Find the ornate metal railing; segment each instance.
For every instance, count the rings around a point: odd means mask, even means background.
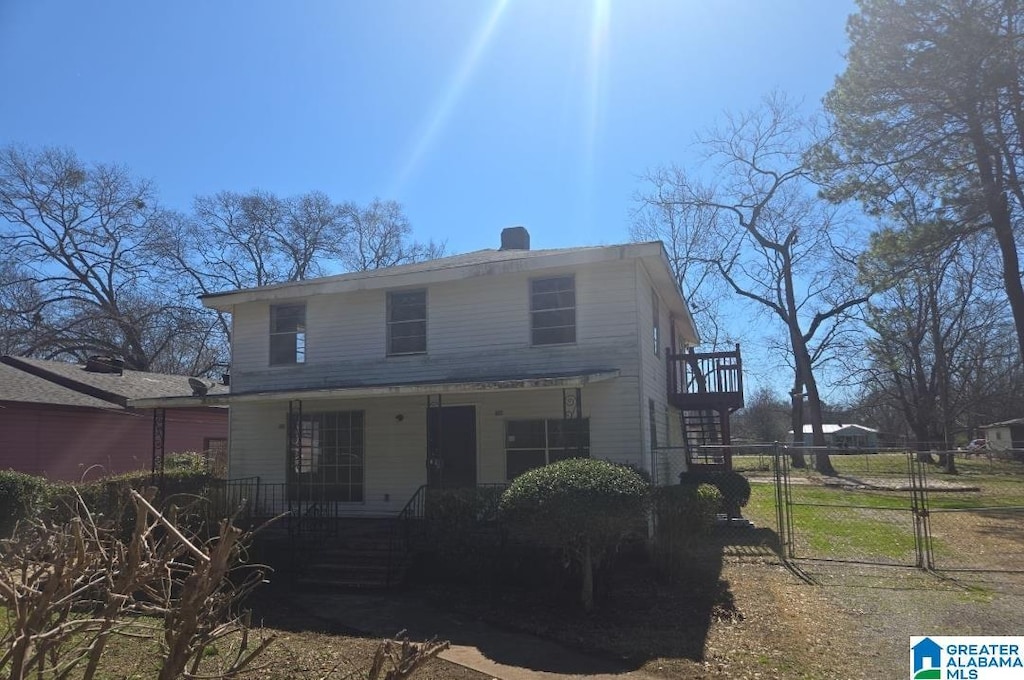
[[[472,531],[480,528],[496,527],[498,523],[500,497],[508,485],[504,483],[489,483],[466,488],[436,488],[423,485],[417,490],[395,518],[392,528],[389,552],[389,567],[388,580],[389,586],[397,579],[412,553],[425,546],[425,541],[432,537],[439,538],[438,532]]]

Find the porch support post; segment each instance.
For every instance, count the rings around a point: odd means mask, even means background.
[[[151,483],[156,485],[162,487],[164,478],[165,458],[166,420],[166,411],[162,408],[155,408],[153,412],[152,447],[151,478]]]
[[[582,392],[580,387],[576,387],[575,389],[571,390],[563,388],[562,392],[563,404],[563,422],[566,432],[572,432],[576,441],[577,453],[577,457],[583,457],[582,424]]]
[[[427,396],[427,454],[426,458],[427,478],[428,485],[432,486],[443,487],[443,414],[442,410],[443,406],[441,394]]]
[[[301,494],[297,486],[297,480],[301,478],[295,474],[304,470],[296,470],[296,463],[301,465],[300,442],[302,422],[302,400],[288,400],[288,415],[286,427],[286,497],[289,504],[287,510],[291,511],[291,499],[301,499]]]

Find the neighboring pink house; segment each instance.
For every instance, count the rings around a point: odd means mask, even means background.
[[[86,366],[63,362],[0,356],[0,469],[12,469],[57,480],[80,481],[130,471],[151,469],[154,449],[154,409],[134,409],[127,406],[128,398],[187,396],[193,393],[188,377],[123,370],[108,361],[92,361]],[[217,457],[227,454],[228,414],[226,408],[200,408],[167,410],[164,425],[164,453],[198,451]],[[228,392],[225,386],[214,385],[208,390],[212,394]]]

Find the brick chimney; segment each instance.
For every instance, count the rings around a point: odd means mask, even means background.
[[[521,226],[504,228],[501,233],[501,250],[530,250],[530,235],[526,228]]]

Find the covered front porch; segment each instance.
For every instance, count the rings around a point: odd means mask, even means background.
[[[458,380],[416,385],[371,385],[266,393],[236,394],[220,398],[232,408],[228,471],[218,503],[227,513],[236,509],[255,521],[284,514],[297,529],[306,529],[333,518],[385,518],[426,512],[425,489],[500,489],[524,470],[568,457],[593,455],[640,465],[638,424],[623,421],[624,404],[635,399],[635,379],[624,378],[613,368],[566,375],[477,380]]]

